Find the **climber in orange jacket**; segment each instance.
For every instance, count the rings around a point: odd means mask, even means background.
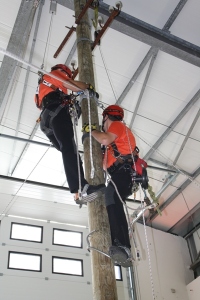
[[[142,160],[138,157],[138,149],[136,146],[135,138],[130,129],[123,123],[124,113],[123,109],[117,105],[110,105],[103,111],[102,132],[92,129],[91,130],[91,136],[106,148],[103,161],[104,169],[107,170],[110,175],[111,179],[108,184],[105,191],[105,202],[109,220],[111,235],[112,245],[109,250],[110,256],[114,263],[118,263],[124,267],[129,267],[132,263],[131,248],[129,236],[127,220],[121,200],[125,202],[125,200],[132,192],[133,183],[138,180],[145,190],[148,186],[148,179],[142,176],[143,168],[147,166],[146,162]],[[139,172],[136,172],[138,168]]]
[[[79,185],[79,177],[78,168],[76,147],[74,139],[74,135],[73,126],[69,112],[70,98],[68,94],[68,89],[74,92],[82,91],[87,89],[95,93],[93,87],[89,84],[79,81],[72,80],[72,72],[65,64],[57,64],[51,68],[50,75],[45,74],[40,78],[35,97],[35,102],[37,107],[42,110],[40,118],[40,127],[41,129],[52,143],[57,150],[61,151],[65,172],[69,187],[71,193],[75,193],[75,200],[79,203],[78,195]],[[79,157],[79,164],[81,184],[81,188],[85,195],[91,194],[106,186],[104,185],[96,185],[98,186],[89,185],[84,177],[84,173],[80,156]]]

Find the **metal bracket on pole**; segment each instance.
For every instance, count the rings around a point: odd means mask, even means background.
[[[56,58],[57,58],[57,57],[61,51],[68,40],[74,31],[76,31],[76,28],[72,26],[64,39],[55,53],[53,57]]]
[[[57,58],[57,57],[70,37],[73,32],[76,31],[76,27],[74,27],[72,26],[69,31],[68,33],[61,44],[60,45],[56,52],[55,53],[53,57],[56,58]],[[75,22],[75,24],[79,24],[81,19],[87,10],[90,6],[92,4],[93,0],[88,0],[86,4],[83,8],[81,12]]]
[[[92,50],[92,52],[98,43],[99,43],[100,39],[106,30],[112,22],[116,16],[118,16],[120,13],[122,5],[120,2],[117,6],[117,8],[112,7],[111,14],[102,28],[99,32],[94,42],[93,43],[91,48]],[[59,54],[70,37],[73,32],[76,31],[76,27],[74,27],[72,26],[61,44],[55,53],[53,57],[56,59]],[[77,19],[76,18],[75,24],[79,24],[81,19],[89,7],[93,8],[95,8],[91,6],[93,0],[88,0]],[[77,76],[78,72],[78,67],[73,73],[73,79]]]
[[[86,238],[87,243],[88,245],[87,249],[90,253],[90,250],[94,250],[110,258],[111,258],[108,254],[94,247],[92,247],[90,246],[89,237],[91,237],[92,233],[93,235],[94,233],[100,231],[98,230],[94,230],[88,234]]]
[[[118,9],[113,8],[113,12],[112,10],[111,14],[102,28],[99,32],[92,46],[92,50],[94,50],[94,49],[98,43],[99,43],[100,39],[104,33],[106,29],[107,29],[114,19],[115,17],[119,15],[121,10],[120,11],[120,7],[116,8]]]

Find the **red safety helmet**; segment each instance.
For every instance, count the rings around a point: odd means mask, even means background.
[[[62,64],[58,64],[54,66],[51,68],[51,71],[55,70],[60,69],[67,73],[67,74],[71,79],[72,77],[72,72],[66,65]]]
[[[104,118],[107,115],[113,116],[117,118],[118,120],[122,120],[124,117],[124,111],[120,106],[116,105],[111,105],[109,106],[104,110],[102,114]]]

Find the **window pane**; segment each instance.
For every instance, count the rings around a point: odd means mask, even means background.
[[[114,266],[115,274],[116,281],[117,280],[122,280],[122,278],[121,267],[119,266]]]
[[[42,242],[42,227],[38,226],[29,225],[16,223],[12,223],[11,228],[11,239],[16,239],[20,240],[38,242]]]
[[[41,260],[42,256],[41,255],[29,254],[17,252],[9,252],[9,259],[8,268],[12,269],[25,270],[37,271],[41,271]]]
[[[82,248],[82,233],[80,232],[71,231],[63,230],[54,229],[53,240],[53,244],[60,245],[75,247]]]
[[[63,258],[53,257],[53,273],[65,274],[72,275],[83,276],[83,264],[82,260],[78,260]]]

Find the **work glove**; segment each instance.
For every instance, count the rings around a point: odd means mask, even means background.
[[[96,126],[96,124],[91,124],[91,128],[89,124],[85,123],[82,128],[82,132],[84,132],[89,133],[89,132],[97,129]]]
[[[95,98],[99,99],[99,94],[96,92],[94,87],[93,87],[90,83],[88,88],[87,88],[89,92],[89,96],[92,97],[97,97]]]
[[[95,92],[95,88],[90,84],[88,84],[88,88],[86,88],[90,91],[91,91]]]
[[[90,132],[85,132],[82,136],[82,145],[84,142],[85,138],[88,138],[90,134],[88,133]]]

